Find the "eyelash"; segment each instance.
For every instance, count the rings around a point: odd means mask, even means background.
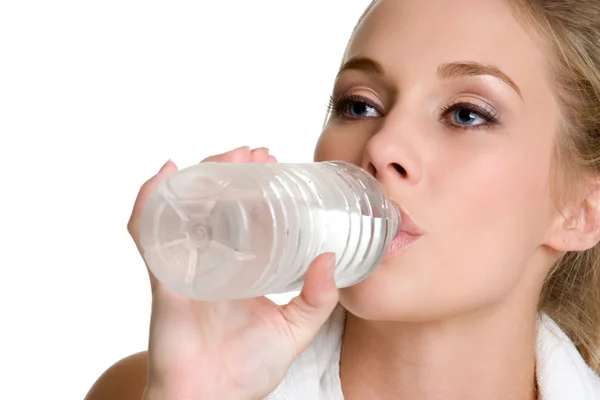
[[[348,106],[353,103],[363,103],[369,107],[371,107],[376,110],[379,114],[384,115],[384,112],[379,105],[376,104],[364,96],[350,94],[344,95],[337,99],[331,95],[327,109],[334,115],[339,118],[344,117],[353,120],[362,119],[360,118],[345,116]]]
[[[484,106],[466,101],[458,101],[458,102],[449,104],[441,109],[441,117],[440,119],[446,122],[453,112],[460,110],[464,110],[474,114],[480,117],[487,122],[484,124],[474,126],[464,125],[459,125],[448,122],[454,127],[461,129],[483,129],[496,126],[500,123],[496,110],[491,105],[487,104]]]
[[[500,122],[496,111],[489,103],[484,106],[466,101],[459,101],[445,106],[441,110],[441,121],[445,122],[455,128],[462,129],[482,129],[497,126]],[[374,109],[383,116],[385,114],[381,107],[364,96],[350,94],[344,95],[337,99],[331,95],[327,110],[338,118],[343,118],[353,120],[367,119],[373,117],[352,117],[347,115],[347,107],[353,103],[362,103]],[[472,126],[466,125],[460,125],[447,121],[451,114],[458,110],[464,110],[477,115],[487,122],[484,124]]]

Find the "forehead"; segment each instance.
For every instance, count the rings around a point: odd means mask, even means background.
[[[353,36],[346,53],[345,61],[359,55],[374,58],[383,65],[387,73],[405,75],[413,71],[435,73],[439,64],[460,61],[475,61],[486,64],[496,65],[515,80],[524,92],[540,90],[536,86],[546,84],[546,59],[536,41],[507,0],[379,0],[367,14]]]

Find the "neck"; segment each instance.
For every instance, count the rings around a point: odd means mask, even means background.
[[[344,395],[347,400],[360,399],[487,400],[511,399],[516,400],[532,400],[536,398],[535,359],[536,324],[536,309],[526,311],[497,307],[493,310],[487,309],[438,321],[413,323],[365,321],[348,313],[341,354],[340,373]]]

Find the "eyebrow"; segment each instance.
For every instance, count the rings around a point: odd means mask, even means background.
[[[486,75],[495,77],[506,83],[522,97],[521,91],[518,85],[506,74],[499,68],[493,65],[489,65],[471,61],[462,61],[460,62],[445,63],[439,66],[437,73],[441,79],[448,79],[462,77],[468,77]],[[383,67],[376,61],[367,57],[355,57],[344,63],[337,75],[338,77],[343,72],[347,70],[356,70],[383,76],[385,75]]]
[[[521,98],[523,96],[519,87],[512,79],[496,66],[492,65],[482,64],[477,62],[465,61],[460,62],[455,62],[442,64],[438,69],[438,76],[442,79],[487,75],[495,77],[503,81],[514,89]]]
[[[384,70],[380,64],[374,60],[370,58],[366,57],[356,57],[349,60],[343,64],[338,73],[338,76],[343,72],[347,70],[357,70],[365,72],[374,73],[383,76],[384,74]]]

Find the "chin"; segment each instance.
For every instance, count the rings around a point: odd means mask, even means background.
[[[419,304],[423,301],[417,293],[414,286],[410,288],[398,283],[403,279],[398,271],[386,271],[385,266],[381,266],[371,275],[357,284],[340,290],[340,303],[349,312],[359,318],[374,321],[414,321],[423,318],[423,311]]]
[[[448,290],[452,291],[452,285],[434,278],[418,268],[406,268],[391,259],[387,261],[379,267],[368,277],[357,284],[340,290],[340,304],[349,312],[359,318],[372,321],[422,322],[438,320],[454,315],[465,305],[453,300]],[[463,298],[453,299],[461,303],[467,299]]]

